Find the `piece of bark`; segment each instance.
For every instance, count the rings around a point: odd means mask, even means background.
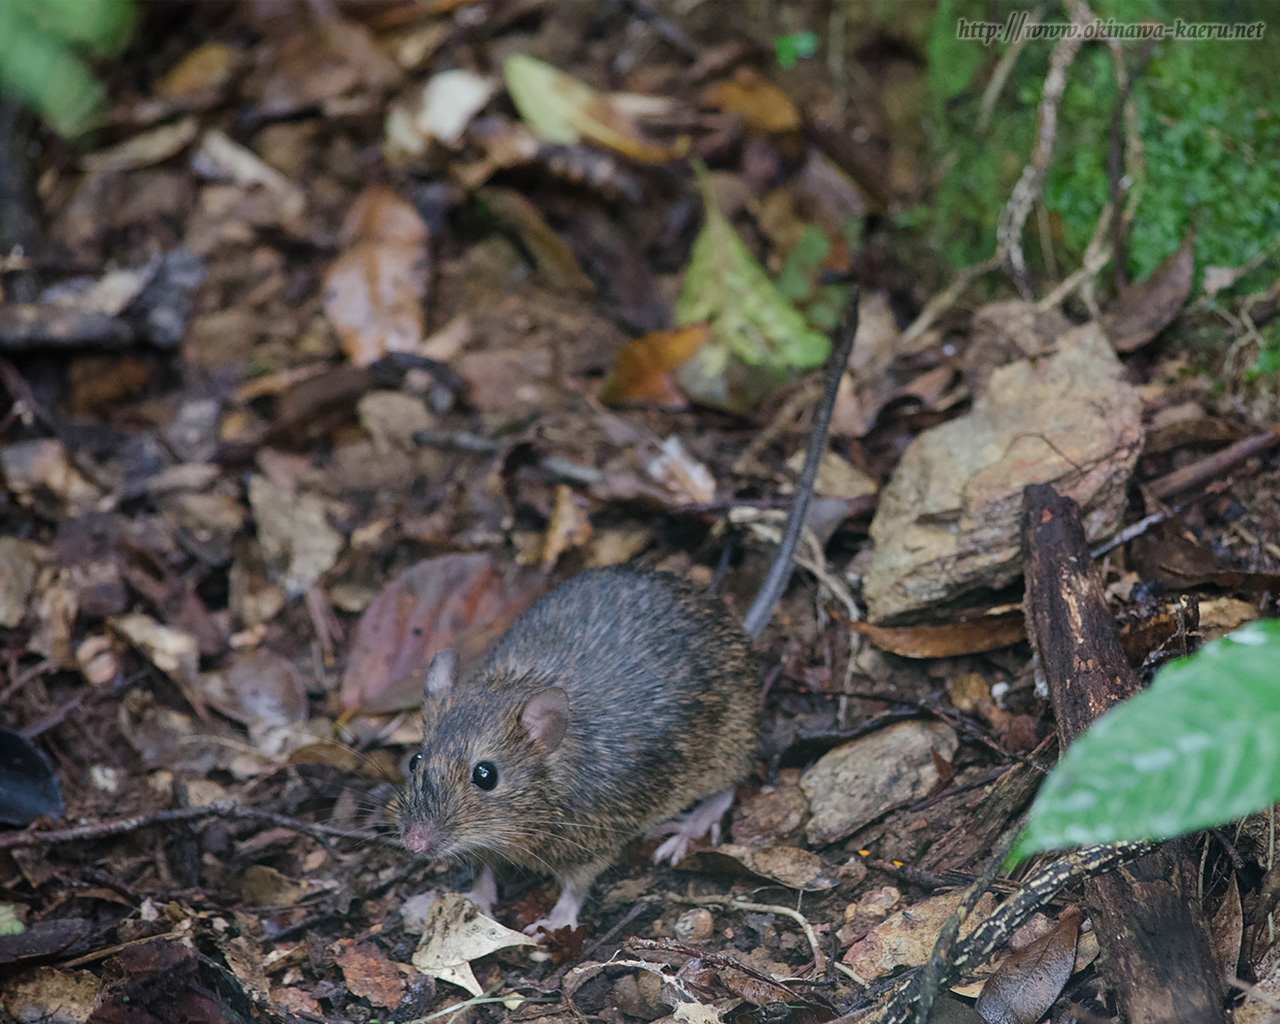
[[[1106,957],[1105,972],[1133,1024],[1181,1024],[1224,1021],[1222,977],[1212,955],[1207,924],[1195,895],[1194,868],[1184,841],[1174,840],[1134,862],[1085,883],[1086,898]],[[1107,606],[1101,580],[1092,565],[1077,505],[1045,484],[1025,488],[1022,530],[1026,584],[1025,610],[1028,634],[1049,687],[1063,749],[1100,715],[1141,687],[1121,649],[1113,617]]]

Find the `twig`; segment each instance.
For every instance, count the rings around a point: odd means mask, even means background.
[[[999,60],[983,93],[977,127],[978,133],[985,133],[987,129],[997,101],[1015,64],[1031,34],[1030,30],[1039,24],[1043,17],[1046,5],[1042,3],[1028,16],[1024,30],[1019,33]]]
[[[1280,424],[1267,431],[1241,440],[1192,464],[1167,474],[1148,484],[1148,491],[1157,498],[1165,498],[1215,479],[1237,464],[1280,443]]]
[[[1041,94],[1036,146],[1000,215],[997,226],[998,249],[1006,253],[1014,283],[1025,300],[1030,301],[1033,297],[1022,247],[1022,235],[1026,220],[1040,191],[1045,174],[1051,162],[1056,135],[1058,109],[1067,80],[1067,70],[1077,54],[1083,41],[1082,33],[1063,35],[1055,48]]]
[[[672,899],[677,902],[695,906],[718,906],[726,908],[761,913],[771,913],[788,917],[799,925],[811,947],[814,959],[815,971],[819,974],[826,974],[826,960],[815,932],[808,920],[800,913],[788,907],[747,902],[728,896],[684,897],[672,895]],[[860,985],[866,983],[859,980]]]
[[[96,822],[73,828],[43,831],[24,831],[0,836],[0,850],[36,847],[97,840],[130,833],[147,827],[178,822],[189,822],[211,817],[256,820],[305,833],[318,839],[325,836],[346,837],[351,834],[349,830],[306,821],[255,808],[247,808],[233,801],[221,801],[197,807],[170,809],[149,814]]]
[[[928,301],[916,318],[900,336],[895,344],[899,351],[905,351],[932,326],[935,320],[952,307],[972,281],[1001,266],[1005,258],[1004,247],[997,246],[996,254],[981,262],[962,269],[948,286]]]

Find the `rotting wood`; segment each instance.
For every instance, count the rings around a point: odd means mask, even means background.
[[[1221,975],[1211,953],[1207,923],[1195,897],[1194,872],[1185,841],[1168,842],[1130,864],[1085,883],[1085,894],[1106,958],[1104,969],[1132,1024],[1177,1024],[1224,1021]],[[1121,648],[1113,616],[1107,606],[1101,579],[1092,564],[1077,505],[1044,483],[1025,488],[1022,530],[1026,585],[1025,610],[1028,633],[1050,691],[1064,748],[1100,715],[1141,688]]]

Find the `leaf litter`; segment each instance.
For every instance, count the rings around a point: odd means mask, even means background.
[[[1185,318],[1195,273],[1190,239],[1146,280],[1097,305],[1017,299],[1007,280],[975,299],[937,301],[878,214],[927,202],[928,167],[898,132],[925,65],[871,26],[849,26],[848,59],[893,72],[828,79],[821,60],[774,67],[750,11],[727,43],[713,8],[516,3],[239,6],[223,20],[198,8],[149,27],[166,45],[136,48],[105,129],[79,154],[55,141],[26,200],[47,227],[0,256],[0,726],[11,739],[0,872],[14,910],[0,959],[19,968],[0,994],[13,1017],[56,1012],[71,1020],[203,1019],[416,1019],[451,1008],[494,1021],[526,1002],[548,1018],[829,1020],[873,998],[860,984],[923,964],[981,857],[945,840],[973,826],[1051,731],[1016,614],[1018,497],[1025,483],[1052,480],[1076,497],[1099,544],[1140,515],[1164,515],[1108,563],[1108,591],[1139,664],[1153,664],[1186,639],[1185,621],[1143,589],[1151,578],[1200,603],[1200,628],[1210,636],[1272,609],[1280,515],[1273,450],[1258,447],[1172,510],[1131,486],[1168,477],[1268,426],[1215,393],[1164,342]],[[391,842],[385,808],[420,737],[414,712],[431,654],[453,645],[471,665],[532,600],[581,568],[624,561],[678,572],[743,609],[769,557],[740,523],[780,515],[793,489],[808,426],[806,386],[852,277],[867,291],[858,342],[837,408],[801,569],[763,643],[761,771],[740,790],[725,846],[702,849],[675,874],[635,856],[603,875],[580,930],[542,948],[450,893],[429,906],[425,933],[408,926],[413,895],[467,886],[463,871],[413,862]],[[1065,924],[955,988],[990,1020],[1032,1021],[1099,983]],[[1273,989],[1275,952],[1239,908],[1249,872],[1223,873],[1213,854],[1214,931],[1224,959]],[[546,894],[509,878],[495,913],[509,924]],[[1260,861],[1266,832],[1247,822],[1235,855]],[[1207,267],[1205,293],[1221,302],[1240,275]]]

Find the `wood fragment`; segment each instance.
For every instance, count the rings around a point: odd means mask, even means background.
[[[1196,898],[1195,869],[1184,840],[1162,844],[1126,866],[1090,880],[1085,886],[1086,898],[1106,956],[1105,970],[1132,1024],[1224,1021],[1221,976],[1212,954],[1207,923]],[[1091,561],[1077,505],[1045,483],[1025,488],[1022,530],[1026,587],[1025,608],[1028,634],[1049,687],[1064,748],[1102,714],[1141,688],[1122,650],[1100,578]]]

